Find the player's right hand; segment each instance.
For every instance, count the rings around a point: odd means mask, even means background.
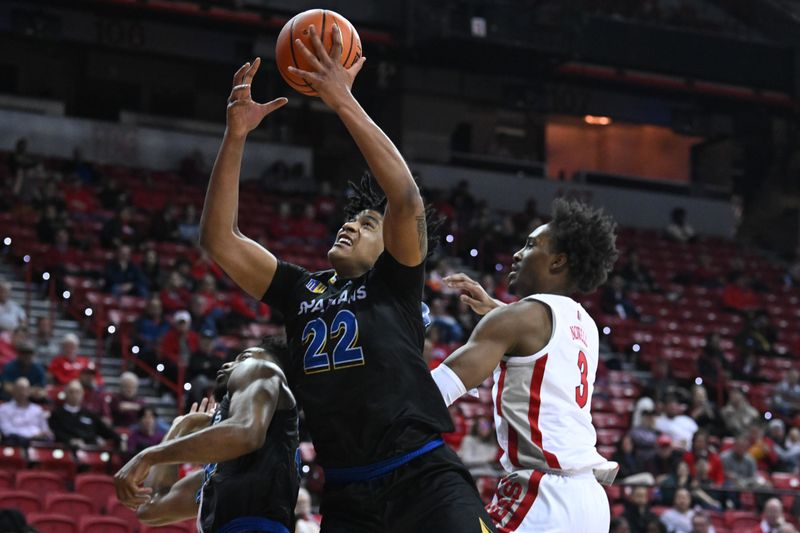
[[[213,399],[204,398],[200,403],[194,402],[187,414],[176,417],[173,421],[170,432],[174,438],[189,434],[200,429],[207,427],[211,422],[217,406]]]
[[[228,101],[227,110],[227,133],[239,137],[243,137],[258,126],[265,117],[273,111],[285,105],[288,101],[285,97],[279,97],[267,103],[260,104],[252,100],[251,93],[251,86],[255,75],[260,65],[260,58],[256,58],[252,63],[246,63],[234,74],[233,85]]]
[[[504,304],[492,298],[481,285],[465,274],[461,273],[457,273],[443,278],[444,283],[451,288],[463,291],[460,296],[460,300],[468,305],[476,314],[483,315],[495,308]]]
[[[150,501],[152,493],[152,488],[142,486],[150,470],[150,465],[145,458],[145,450],[135,456],[118,471],[114,477],[115,488],[118,500],[129,508],[134,509]]]

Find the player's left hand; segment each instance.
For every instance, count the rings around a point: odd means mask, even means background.
[[[313,71],[302,70],[292,66],[288,67],[289,71],[304,78],[319,95],[322,100],[330,107],[334,109],[350,97],[352,84],[363,66],[366,58],[362,57],[348,69],[341,65],[340,60],[343,48],[341,33],[338,25],[334,24],[332,30],[332,37],[333,43],[330,53],[326,52],[313,24],[309,28],[313,50],[313,54],[298,38],[294,44],[312,67]]]
[[[152,489],[147,487],[142,486],[149,473],[151,466],[147,459],[144,451],[135,456],[118,471],[114,477],[114,482],[118,500],[129,508],[134,509],[149,501],[152,493]]]

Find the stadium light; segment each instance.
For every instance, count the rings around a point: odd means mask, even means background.
[[[636,353],[640,352],[641,348],[639,344],[637,343],[632,345],[632,351]]]
[[[116,332],[116,328],[115,325],[112,324],[108,326],[107,330],[109,334],[113,334]]]
[[[606,126],[611,124],[613,120],[609,117],[605,116],[585,115],[584,120],[587,124],[594,125]]]
[[[602,331],[604,335],[610,335],[611,333],[611,328],[608,326],[604,326]]]
[[[89,317],[92,316],[93,312],[92,308],[91,307],[87,307],[84,312],[85,316]]]
[[[31,259],[30,255],[26,254],[25,256],[24,254],[23,261],[25,263],[29,263]]]
[[[473,248],[473,249],[470,250],[470,256],[473,257],[477,257],[478,253],[478,250]]]
[[[134,354],[138,354],[140,351],[140,349],[138,345],[133,345],[131,348],[131,352]]]
[[[160,363],[156,366],[156,370],[159,372],[163,372],[165,368],[164,364]]]
[[[4,245],[9,246],[11,245],[12,241],[11,237],[5,237],[3,241]]]
[[[448,234],[445,239],[447,243],[453,243],[454,241],[454,237],[452,234]]]
[[[42,279],[46,281],[50,279],[50,273],[48,272],[43,272],[42,277]]]
[[[65,299],[69,299],[71,296],[71,294],[69,290],[65,290],[64,292],[63,290],[62,297]]]
[[[187,383],[189,382],[185,383],[183,388],[184,388],[185,391],[189,391],[193,388],[192,387],[191,383]]]

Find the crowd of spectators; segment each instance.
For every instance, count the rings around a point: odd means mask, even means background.
[[[629,347],[615,345],[614,335],[603,336],[603,358],[594,397],[603,399],[609,371],[624,372],[634,381],[637,393],[629,422],[607,453],[621,464],[620,483],[630,487],[621,503],[615,503],[615,530],[644,531],[655,523],[656,530],[701,531],[718,512],[728,509],[763,509],[765,518],[776,513],[774,501],[790,506],[780,512],[790,517],[800,515],[800,502],[769,498],[764,490],[772,488],[775,473],[800,473],[800,375],[795,368],[766,383],[775,385],[766,405],[756,405],[741,382],[758,383],[762,358],[777,357],[778,331],[762,304],[764,292],[775,289],[770,283],[748,277],[746,267],[733,258],[728,268],[700,252],[695,265],[676,268],[671,279],[658,278],[649,270],[640,251],[630,247],[605,287],[585,302],[600,325],[606,320],[634,328],[659,322],[658,314],[640,308],[641,295],[655,295],[669,302],[680,302],[687,288],[699,287],[717,294],[717,308],[740,316],[733,332],[711,332],[696,349],[690,374],[678,377],[666,356],[648,360]],[[175,383],[180,368],[195,397],[207,393],[222,362],[262,334],[280,329],[267,306],[242,294],[213,262],[193,247],[197,225],[197,208],[170,203],[147,209],[148,203],[159,204],[125,188],[115,179],[100,179],[101,172],[80,159],[63,165],[60,182],[23,149],[8,170],[26,193],[26,207],[37,215],[36,232],[41,242],[49,243],[58,261],[47,265],[60,292],[70,271],[70,250],[104,250],[104,264],[92,273],[104,279],[98,289],[115,300],[132,299],[141,304],[125,330],[141,361]],[[139,376],[128,371],[120,377],[120,392],[110,393],[92,359],[79,353],[79,339],[73,332],[54,340],[52,322],[43,316],[32,329],[22,307],[10,297],[9,284],[0,282],[0,347],[6,403],[0,411],[0,429],[6,439],[54,439],[72,447],[105,445],[126,448],[130,453],[159,440],[165,427],[137,393]],[[497,212],[475,197],[465,181],[449,191],[429,190],[424,194],[445,218],[443,244],[430,264],[424,292],[431,319],[423,355],[433,369],[468,338],[479,318],[442,280],[448,274],[468,268],[495,299],[512,302],[504,275],[511,255],[543,218],[532,200],[521,214]],[[279,203],[264,236],[271,246],[308,246],[319,256],[337,223],[337,198],[325,184],[325,193],[315,198],[291,198]],[[447,438],[479,481],[500,476],[499,458],[485,386],[481,398],[451,408],[458,432]],[[676,208],[658,239],[689,247],[703,240],[694,230],[685,211]],[[6,433],[5,414],[24,419],[25,434]],[[72,229],[88,221],[99,229],[95,241]],[[177,244],[190,252],[163,257],[163,243]],[[23,186],[35,171],[41,188]],[[63,403],[52,390],[64,392]]]

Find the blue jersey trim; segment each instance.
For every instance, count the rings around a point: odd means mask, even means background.
[[[235,519],[218,529],[216,533],[246,533],[255,532],[278,533],[290,533],[289,529],[280,522],[261,517],[241,517]]]
[[[445,443],[440,437],[429,442],[420,448],[404,455],[392,458],[376,463],[359,467],[345,468],[324,468],[325,483],[340,484],[371,480],[389,473],[416,458],[433,450],[443,445]]]

